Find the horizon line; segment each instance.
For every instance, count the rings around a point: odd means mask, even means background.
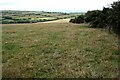
[[[58,11],[60,10],[56,11],[52,11],[42,10],[0,10],[1,11],[28,11],[41,12],[54,12],[67,13],[87,13],[85,12],[90,11],[92,10],[82,11],[80,11],[76,10],[78,11],[68,10],[69,11],[65,10],[61,11],[62,10]]]

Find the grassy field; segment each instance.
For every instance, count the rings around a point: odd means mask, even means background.
[[[93,78],[97,77],[112,78],[118,77],[118,41],[117,36],[113,35],[115,34],[110,34],[103,29],[99,29],[89,28],[87,25],[83,24],[62,23],[61,23],[40,23],[36,24],[11,24],[3,25],[3,38],[2,36],[3,46],[2,44],[3,49],[2,53],[3,59],[3,74],[2,72],[3,77],[9,77],[16,78],[14,77],[26,78],[30,77],[39,78],[53,78],[57,77],[61,78],[62,77],[75,78],[82,77],[82,78],[86,77]]]
[[[23,23],[34,23],[41,22],[52,21],[56,20],[69,18],[73,18],[79,15],[83,14],[85,13],[69,13],[55,12],[51,12],[37,11],[22,11],[8,10],[3,10],[2,12],[2,16],[0,20],[0,22],[2,22],[4,24],[8,24]]]

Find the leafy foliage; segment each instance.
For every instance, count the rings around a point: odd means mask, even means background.
[[[81,16],[81,15],[75,18],[76,19],[71,19],[70,22],[77,23],[81,23],[86,22],[90,24],[92,28],[104,28],[104,27],[108,28],[109,32],[113,31],[114,32],[117,34],[120,34],[120,27],[119,29],[120,23],[120,1],[116,1],[115,3],[114,1],[112,5],[111,3],[111,7],[105,8],[104,6],[103,10],[97,10],[89,11],[83,16]]]
[[[103,19],[102,21],[103,16],[102,11],[98,10],[93,10],[95,11],[89,11],[84,15],[86,15],[85,20],[88,24],[89,22],[91,26],[95,28],[99,27],[100,28],[104,27],[103,26]]]
[[[111,14],[112,18],[112,28],[115,33],[120,34],[120,1],[116,1],[118,2],[113,2],[115,3],[111,4],[112,10]]]
[[[74,19],[72,19],[68,22],[77,23],[84,23],[84,15],[80,15]]]

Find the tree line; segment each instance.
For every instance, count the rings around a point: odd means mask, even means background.
[[[113,2],[110,7],[106,7],[108,8],[103,7],[103,10],[97,10],[89,11],[86,13],[84,14],[86,15],[80,15],[74,19],[71,19],[70,22],[75,23],[89,23],[92,28],[108,28],[109,32],[113,31],[114,32],[117,34],[120,34],[120,1],[115,1],[117,2]]]

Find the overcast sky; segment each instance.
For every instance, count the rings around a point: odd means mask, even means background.
[[[114,1],[119,1],[117,0],[0,0],[0,10],[22,10],[37,11],[48,11],[63,12],[85,12],[89,10],[93,10],[100,9],[100,11],[103,7],[104,6],[108,6],[108,4],[110,4]]]

